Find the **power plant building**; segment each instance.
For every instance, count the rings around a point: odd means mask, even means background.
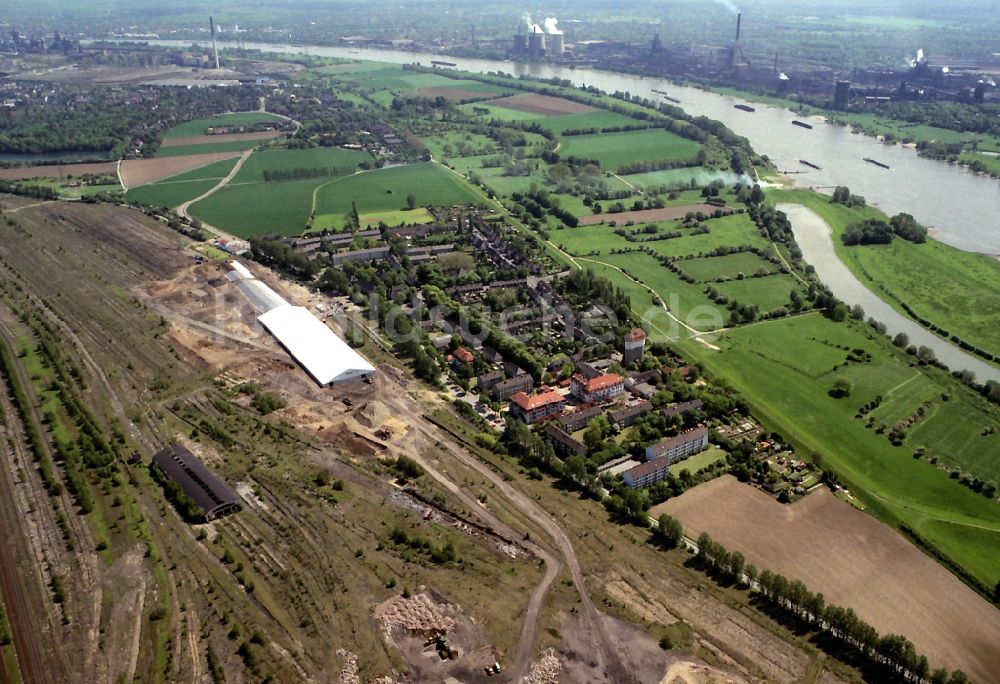
[[[528,37],[528,52],[533,56],[544,56],[546,51],[545,33],[539,30],[534,30]]]

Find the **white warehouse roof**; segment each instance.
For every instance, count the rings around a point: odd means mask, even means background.
[[[353,379],[365,377],[375,372],[375,368],[306,308],[284,304],[262,314],[257,319],[320,385],[324,386]]]

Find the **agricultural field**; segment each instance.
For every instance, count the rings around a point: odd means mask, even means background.
[[[130,189],[125,196],[127,200],[159,207],[173,208],[199,196],[212,188],[229,173],[236,163],[236,158],[216,162],[194,170],[174,176],[162,181]]]
[[[749,276],[760,272],[771,273],[775,272],[776,268],[773,264],[752,252],[741,252],[722,256],[712,257],[702,257],[685,260],[680,264],[681,269],[699,282],[713,281],[718,278],[736,279],[742,275]]]
[[[645,161],[656,162],[660,161],[683,162],[694,159],[701,147],[698,143],[661,129],[647,129],[620,133],[571,136],[563,136],[559,152],[561,156],[597,160],[604,169],[616,171],[624,166]]]
[[[228,114],[202,119],[198,119],[186,122],[172,128],[164,134],[164,140],[205,135],[209,128],[224,126],[243,126],[261,123],[283,121],[280,117],[264,112],[242,112]]]
[[[906,316],[899,302],[904,300],[917,314],[966,341],[995,354],[1000,354],[1000,326],[995,325],[1000,313],[1000,262],[988,256],[961,251],[932,239],[922,244],[914,244],[901,239],[893,240],[892,244],[845,247],[838,238],[848,225],[870,218],[886,218],[875,208],[856,209],[830,203],[828,197],[807,191],[771,191],[766,195],[771,202],[795,202],[811,208],[832,227],[837,254],[856,276],[874,291],[884,295],[883,299]]]
[[[316,193],[314,229],[341,226],[354,204],[360,214],[387,211],[399,211],[406,208],[408,195],[414,195],[417,207],[446,206],[456,204],[484,202],[484,197],[456,174],[433,162],[429,162],[364,172],[353,176],[333,180],[318,188]]]
[[[749,305],[756,305],[762,313],[769,312],[789,304],[791,292],[796,291],[803,293],[802,283],[795,276],[778,274],[762,278],[736,280],[715,284],[716,289],[733,301]]]
[[[1000,467],[984,454],[996,452],[996,435],[983,435],[984,428],[1000,425],[997,409],[940,370],[915,368],[893,353],[890,342],[862,323],[838,324],[815,313],[742,327],[709,339],[721,352],[687,342],[682,346],[741,391],[753,405],[755,415],[767,427],[788,436],[799,452],[821,462],[870,508],[889,521],[905,523],[990,588],[1000,579],[1000,511],[993,502],[949,478],[948,468],[973,469],[994,481],[1000,479]],[[879,409],[886,411],[887,418],[915,415],[924,395],[931,402],[923,417],[899,426],[905,436],[896,447],[887,436],[894,423],[880,429]],[[947,441],[949,424],[964,435],[978,435],[967,449]],[[976,545],[962,546],[941,525],[955,525],[976,539]],[[838,379],[848,380],[852,387],[849,397],[834,398],[827,393]],[[870,422],[858,409],[883,397]],[[869,360],[847,361],[851,349],[865,350]],[[926,394],[908,391],[913,384],[928,387]],[[941,412],[941,407],[953,402],[963,408]],[[913,458],[921,446],[921,458]]]
[[[198,154],[225,152],[240,152],[258,147],[267,142],[266,140],[222,140],[189,145],[162,146],[157,150],[156,158],[166,158]]]
[[[284,235],[298,235],[304,231],[310,215],[310,208],[315,190],[321,178],[307,180],[267,183],[255,182],[228,185],[207,198],[191,206],[190,213],[197,218],[239,237],[244,237],[272,233]]]
[[[120,174],[125,188],[131,188],[163,180],[194,170],[198,169],[222,160],[234,159],[240,155],[236,152],[221,152],[215,153],[162,158],[125,160],[120,163]]]
[[[883,633],[903,634],[913,642],[918,652],[926,655],[933,666],[964,670],[974,681],[991,681],[1000,667],[1000,655],[994,645],[1000,637],[1000,612],[886,525],[844,503],[824,487],[790,505],[781,505],[772,497],[727,475],[699,486],[653,509],[652,514],[667,513],[681,520],[689,537],[704,531],[731,551],[740,551],[753,565],[802,581],[810,591],[822,593],[827,603],[853,608],[859,617]]]
[[[254,153],[246,161],[232,180],[230,185],[237,185],[265,181],[265,172],[289,172],[295,169],[330,169],[336,171],[335,175],[353,172],[361,162],[371,161],[371,155],[364,151],[339,148],[318,148],[269,150]],[[326,181],[321,178],[317,178],[317,185]]]

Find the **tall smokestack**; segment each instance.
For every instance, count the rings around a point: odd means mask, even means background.
[[[737,22],[735,42],[738,44],[740,38],[741,26],[741,17],[742,17],[741,13],[737,13]]]
[[[220,69],[219,59],[216,42],[215,33],[214,18],[210,15],[210,29],[211,35],[215,69]]]

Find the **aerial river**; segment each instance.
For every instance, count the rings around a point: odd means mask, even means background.
[[[784,108],[755,104],[756,112],[750,113],[733,108],[744,99],[675,84],[658,78],[636,76],[587,68],[571,68],[552,64],[464,58],[406,51],[255,43],[245,43],[245,48],[281,53],[373,60],[401,64],[418,63],[429,66],[432,59],[453,63],[461,70],[483,73],[498,71],[518,76],[565,79],[579,86],[595,86],[607,92],[623,91],[655,100],[662,98],[655,90],[668,92],[687,113],[719,120],[739,135],[745,136],[757,152],[768,155],[780,170],[794,172],[790,177],[799,186],[831,189],[844,184],[890,215],[905,211],[930,228],[936,239],[964,250],[1000,256],[1000,182],[968,171],[963,167],[918,157],[915,149],[881,143],[866,136],[851,133],[849,128],[824,123],[818,116],[808,120],[813,130],[791,125],[793,120],[803,118]],[[193,41],[149,40],[149,44],[176,47],[190,46]],[[892,167],[886,170],[862,160],[868,156]],[[821,167],[819,171],[799,163],[802,158]]]
[[[973,371],[978,381],[995,380],[1000,381],[1000,370],[932,333],[913,320],[901,314],[862,283],[839,258],[835,251],[830,227],[822,218],[810,209],[798,204],[779,204],[778,208],[786,214],[791,222],[796,241],[802,251],[804,259],[814,267],[819,278],[828,285],[835,296],[850,305],[861,305],[867,315],[886,325],[888,334],[906,333],[912,346],[926,346],[932,349],[939,360],[951,369],[963,369]]]
[[[887,145],[816,117],[807,120],[813,129],[792,125],[792,120],[804,118],[780,107],[756,104],[754,113],[733,108],[744,99],[672,83],[666,80],[586,68],[572,68],[551,64],[465,58],[408,51],[254,43],[246,43],[243,47],[269,52],[371,60],[399,64],[429,64],[433,59],[453,63],[457,69],[480,73],[497,72],[567,80],[578,86],[594,86],[608,92],[622,91],[654,100],[662,99],[658,91],[668,92],[688,114],[716,119],[747,139],[758,153],[765,154],[799,186],[829,189],[844,184],[890,215],[905,211],[930,228],[935,239],[967,251],[1000,255],[1000,182],[961,167],[919,157],[914,149],[895,145]],[[854,277],[836,254],[823,222],[790,208],[796,235],[805,257],[841,300],[862,305],[868,314],[885,323],[892,332],[906,332],[913,344],[929,346],[949,368],[973,370],[978,380],[1000,379],[1000,371],[926,330],[893,309]],[[190,46],[192,41],[150,40],[148,44],[175,47]],[[867,156],[891,167],[885,169],[864,161]],[[812,169],[798,160],[804,159],[822,168]],[[196,44],[206,47],[211,43],[202,40]]]

